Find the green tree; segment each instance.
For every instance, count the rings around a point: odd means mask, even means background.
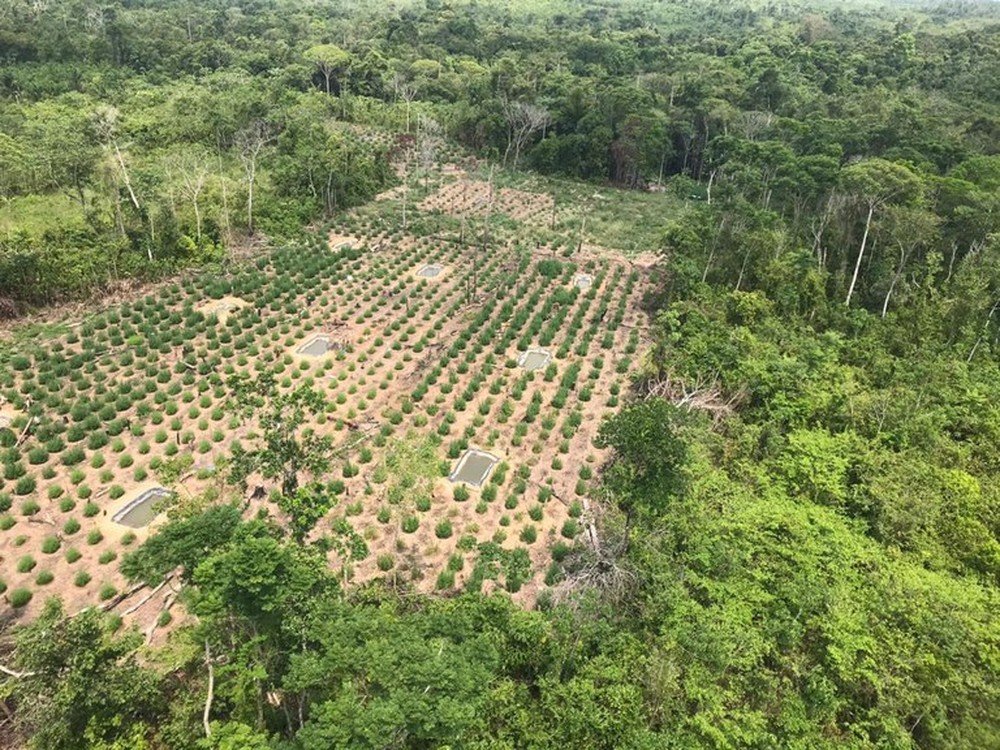
[[[34,748],[52,749],[125,747],[120,742],[128,737],[139,742],[155,727],[164,705],[158,676],[138,663],[137,650],[143,639],[136,631],[116,634],[107,616],[94,608],[67,618],[58,599],[50,599],[39,618],[14,634],[16,677],[4,676],[7,687],[16,701],[18,726]]]
[[[638,513],[647,513],[655,517],[664,512],[672,500],[682,493],[686,483],[685,468],[688,458],[688,447],[680,431],[687,418],[682,411],[666,400],[659,398],[652,398],[631,404],[602,423],[596,442],[597,446],[611,448],[614,452],[614,463],[608,475],[608,482],[620,507],[626,515],[625,546],[629,545],[629,534]]]
[[[260,446],[248,449],[236,444],[232,455],[231,481],[245,488],[248,478],[257,471],[266,479],[279,479],[284,496],[295,496],[302,473],[317,476],[330,467],[332,440],[329,436],[319,436],[308,423],[310,419],[324,413],[327,405],[324,396],[309,386],[301,386],[290,392],[282,391],[272,375],[262,375],[254,379],[244,375],[235,375],[228,382],[231,395],[229,402],[236,413],[244,418],[255,416],[261,432]]]

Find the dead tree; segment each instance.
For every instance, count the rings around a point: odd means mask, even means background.
[[[523,149],[534,133],[546,127],[551,121],[551,116],[543,107],[522,101],[511,102],[505,99],[502,103],[502,109],[508,130],[508,141],[504,156],[503,163],[505,167],[513,150],[513,159],[512,166],[516,169]]]
[[[200,198],[206,187],[210,171],[208,167],[208,155],[193,151],[186,151],[172,157],[167,165],[170,171],[176,171],[180,179],[182,196],[192,205],[195,216],[197,241],[200,245],[202,233],[202,220]]]
[[[270,144],[273,139],[269,126],[261,120],[256,120],[237,134],[236,141],[240,158],[243,164],[247,187],[247,223],[248,233],[252,235],[254,230],[253,214],[254,204],[254,194],[260,157],[266,147]]]

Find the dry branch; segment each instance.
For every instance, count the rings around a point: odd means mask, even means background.
[[[702,411],[708,413],[716,424],[732,414],[746,395],[742,390],[732,394],[726,394],[714,377],[700,377],[692,383],[667,374],[654,378],[649,378],[640,385],[640,394],[645,399],[662,398],[681,408],[691,411]]]

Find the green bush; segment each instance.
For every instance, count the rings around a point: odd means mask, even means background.
[[[455,582],[455,572],[449,569],[445,569],[438,575],[435,586],[439,590],[446,590],[454,588]]]
[[[37,483],[33,476],[24,475],[17,480],[14,491],[16,495],[21,496],[28,495],[35,491]]]
[[[31,591],[25,588],[17,588],[10,592],[9,599],[11,606],[17,609],[26,606],[31,600],[33,595]]]
[[[43,554],[53,554],[59,550],[61,546],[61,543],[59,538],[55,536],[47,536],[43,541],[41,547]]]
[[[106,601],[114,597],[118,592],[117,588],[113,585],[108,583],[102,585],[99,591],[99,599],[102,601]]]
[[[572,539],[579,533],[579,524],[575,519],[569,518],[564,523],[561,529],[562,536],[568,539]]]
[[[18,560],[16,567],[17,572],[24,574],[32,571],[37,564],[34,558],[30,555],[25,555]]]
[[[551,553],[552,557],[555,562],[562,562],[569,554],[572,549],[570,545],[561,540],[554,543],[551,549]]]
[[[98,529],[94,529],[87,533],[86,541],[90,545],[95,545],[99,543],[103,540],[103,536],[102,532]]]
[[[73,580],[74,585],[81,588],[86,586],[90,582],[92,578],[90,574],[82,570],[78,571]]]
[[[40,586],[44,586],[50,584],[54,579],[54,574],[50,571],[46,570],[42,571],[36,576],[35,583]]]
[[[449,520],[442,520],[435,526],[435,534],[438,539],[446,539],[451,537],[453,533],[453,527]]]

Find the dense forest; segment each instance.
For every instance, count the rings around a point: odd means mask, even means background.
[[[434,596],[379,580],[352,586],[326,564],[325,550],[268,513],[244,513],[235,488],[174,507],[166,524],[120,560],[126,579],[153,587],[172,575],[188,617],[155,649],[115,613],[95,608],[74,614],[54,598],[29,622],[7,604],[0,651],[1,744],[40,748],[297,748],[744,748],[1000,748],[1000,6],[985,0],[928,2],[545,0],[395,3],[327,0],[8,0],[0,8],[0,314],[11,317],[179,274],[234,275],[249,258],[299,251],[346,213],[398,185],[418,191],[432,161],[479,159],[497,180],[539,179],[588,194],[614,193],[617,219],[634,227],[622,250],[657,254],[657,283],[643,302],[650,325],[638,372],[594,443],[612,456],[589,490],[601,545],[578,540],[553,550],[552,589],[528,609],[481,585]],[[11,435],[3,444],[6,494],[23,462]],[[671,213],[638,208],[650,195],[670,200]],[[428,131],[448,145],[421,160]]]

